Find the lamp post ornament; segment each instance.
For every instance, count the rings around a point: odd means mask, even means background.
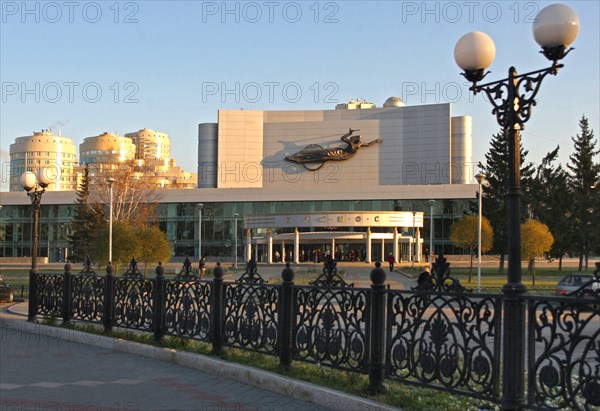
[[[465,35],[457,42],[454,52],[456,62],[465,71],[461,74],[472,83],[470,89],[474,94],[485,93],[493,107],[492,113],[496,116],[498,124],[508,133],[509,167],[508,195],[509,210],[508,233],[508,282],[503,286],[505,313],[503,336],[504,342],[503,363],[503,373],[512,383],[503,385],[502,409],[519,409],[524,400],[524,352],[517,347],[524,347],[525,335],[525,308],[522,296],[527,290],[521,279],[520,193],[520,134],[531,115],[532,109],[536,104],[535,98],[543,80],[548,74],[555,75],[564,65],[557,63],[573,49],[568,47],[575,39],[579,31],[579,20],[575,12],[567,5],[555,4],[542,9],[534,19],[533,34],[536,41],[542,48],[541,53],[553,63],[549,67],[519,75],[514,67],[509,68],[507,78],[481,85],[477,84],[488,74],[486,70],[491,64],[495,56],[495,46],[492,39],[486,33],[474,32]]]

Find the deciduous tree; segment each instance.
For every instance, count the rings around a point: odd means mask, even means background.
[[[450,235],[450,239],[454,245],[468,249],[470,254],[470,268],[468,282],[471,282],[473,266],[473,258],[474,252],[477,248],[478,244],[478,216],[466,215],[460,220],[454,223],[451,228]],[[492,227],[488,219],[482,216],[482,226],[481,249],[482,252],[489,251],[492,247],[494,234]]]
[[[535,258],[542,256],[551,249],[554,239],[547,225],[544,224],[536,220],[528,219],[521,227],[521,248],[522,258],[528,261],[528,271],[532,278],[532,282],[535,287]]]

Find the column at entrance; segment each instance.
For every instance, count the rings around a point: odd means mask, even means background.
[[[381,245],[381,262],[385,262],[387,259],[386,260],[385,249],[385,239],[382,238]]]
[[[401,258],[398,253],[399,249],[398,244],[398,232],[397,227],[394,227],[393,236],[393,241],[392,252],[395,259],[398,263],[401,262]]]
[[[270,264],[274,263],[273,262],[273,241],[272,230],[269,229],[267,235],[268,244],[267,253],[267,262]]]
[[[298,228],[295,228],[294,235],[294,253],[293,259],[294,257],[294,263],[298,264],[300,261],[300,247],[299,232]]]
[[[366,256],[365,261],[366,263],[370,263],[371,261],[371,232],[370,227],[367,227],[366,238]]]
[[[416,260],[417,262],[421,262],[422,258],[421,240],[420,233],[420,229],[418,228],[416,228],[416,245],[415,243],[416,251]]]
[[[285,242],[286,241],[282,240],[281,245],[281,262],[284,263],[286,262],[286,255],[285,246]]]
[[[335,240],[335,238],[332,238],[331,245],[331,255],[333,259],[336,259],[335,250],[336,245]]]
[[[252,256],[252,229],[247,229],[246,232],[246,249],[244,259],[245,257],[245,261],[248,261]]]

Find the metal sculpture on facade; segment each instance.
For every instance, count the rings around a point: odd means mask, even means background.
[[[327,161],[342,161],[352,158],[361,147],[367,147],[376,144],[381,143],[382,139],[376,139],[368,143],[363,143],[362,139],[360,135],[352,135],[360,129],[354,129],[350,128],[348,133],[344,134],[340,139],[347,145],[345,146],[330,148],[324,148],[317,144],[310,144],[298,153],[285,157],[285,160],[298,163],[308,170],[315,171],[321,168]]]

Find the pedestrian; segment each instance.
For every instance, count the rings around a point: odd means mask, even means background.
[[[206,257],[204,256],[203,255],[199,261],[199,272],[201,280],[204,276],[206,271]]]
[[[390,253],[387,259],[387,260],[389,264],[389,268],[390,272],[392,272],[394,268],[395,259],[392,253]]]

